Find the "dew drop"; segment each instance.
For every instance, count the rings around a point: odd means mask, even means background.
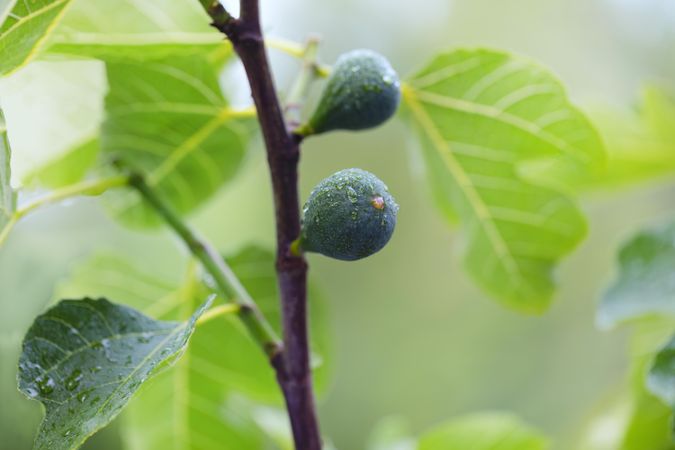
[[[145,338],[145,342],[150,342],[151,339],[153,335],[151,332],[143,332],[141,336],[144,340]]]
[[[24,392],[31,398],[34,398],[38,396],[38,391],[35,389],[28,387],[30,388],[25,388]]]
[[[350,186],[348,186],[347,189],[347,194],[348,198],[351,203],[356,203],[358,200],[358,195],[356,191]]]
[[[81,370],[77,369],[75,369],[66,380],[65,386],[67,390],[72,391],[76,389],[79,385],[83,377]]]
[[[36,381],[39,391],[41,395],[46,396],[50,394],[54,391],[55,385],[54,381],[51,377],[47,376],[43,377],[37,379]]]

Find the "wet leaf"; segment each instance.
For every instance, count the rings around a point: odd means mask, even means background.
[[[19,389],[26,395],[41,402],[45,408],[45,417],[39,428],[34,449],[55,450],[77,448],[96,431],[106,425],[119,413],[142,384],[161,369],[175,361],[183,351],[194,329],[196,320],[208,306],[208,301],[186,322],[166,322],[154,320],[131,308],[114,304],[105,299],[85,299],[79,300],[63,300],[37,318],[25,336],[19,364]]]

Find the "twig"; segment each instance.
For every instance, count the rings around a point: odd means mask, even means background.
[[[129,178],[129,185],[136,189],[151,207],[158,213],[183,241],[195,258],[199,260],[205,269],[213,279],[220,292],[230,298],[234,298],[238,308],[237,312],[253,337],[266,353],[273,365],[281,365],[282,345],[271,326],[260,312],[257,306],[239,280],[215,249],[197,235],[148,185],[140,174],[132,173]]]

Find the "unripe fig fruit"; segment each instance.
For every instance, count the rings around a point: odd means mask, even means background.
[[[353,168],[340,171],[321,181],[312,191],[303,209],[303,220],[300,246],[304,251],[316,252],[332,258],[349,261],[364,258],[375,253],[384,247],[390,239],[395,227],[399,207],[383,182],[371,173],[357,168]]]
[[[369,50],[354,50],[339,57],[330,76],[317,108],[307,125],[299,130],[302,135],[316,134],[338,129],[349,130],[360,130],[375,127],[385,122],[396,112],[400,99],[400,84],[398,76],[387,60],[381,55]]]

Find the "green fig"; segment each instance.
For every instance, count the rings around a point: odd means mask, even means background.
[[[304,135],[317,134],[335,130],[361,130],[375,127],[385,122],[396,112],[400,99],[400,84],[398,76],[385,57],[370,50],[354,50],[339,57],[328,80],[317,108],[307,124],[299,129],[299,133]]]
[[[383,182],[371,173],[358,168],[353,168],[340,171],[321,181],[312,191],[303,209],[303,220],[300,247],[306,251],[319,253],[336,259],[349,261],[361,259],[371,255],[382,249],[390,239],[395,227],[399,207]]]

